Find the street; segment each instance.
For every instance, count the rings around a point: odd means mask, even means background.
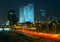
[[[8,34],[1,33],[0,36],[0,42],[60,42],[60,41],[57,41],[50,39],[39,37],[35,37],[34,35],[34,37],[23,34],[25,33],[19,32],[20,33],[16,32],[12,32],[10,33],[6,33]]]

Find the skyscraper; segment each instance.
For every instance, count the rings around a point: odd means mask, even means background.
[[[9,10],[8,13],[8,20],[11,22],[8,24],[12,25],[17,23],[18,19],[15,14],[14,10]]]
[[[47,10],[43,9],[40,9],[40,17],[43,24],[44,24],[45,21],[47,16]]]
[[[34,8],[32,4],[28,4],[28,5],[20,8],[19,20],[19,23],[23,23],[29,21],[30,22],[34,22]]]

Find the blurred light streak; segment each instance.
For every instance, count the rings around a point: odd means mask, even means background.
[[[34,32],[26,30],[22,31],[24,30],[20,30],[23,32],[29,34],[36,36],[37,36],[45,38],[49,38],[55,40],[60,40],[60,35],[58,34],[52,34],[46,33]]]

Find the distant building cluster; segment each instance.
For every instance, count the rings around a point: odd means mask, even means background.
[[[35,9],[33,4],[28,4],[19,8],[19,17],[17,17],[14,10],[12,10],[11,9],[8,11],[8,13],[7,13],[7,20],[6,23],[5,23],[6,25],[13,25],[18,23],[27,23],[27,22],[31,22],[32,23],[37,21],[38,22],[41,21],[42,24],[45,24],[46,23],[46,21],[56,21],[59,20],[56,16],[47,16],[47,10],[43,8],[39,10],[39,16],[38,17],[39,17],[39,20],[38,19],[36,20],[35,16],[37,16],[35,15],[35,11],[34,11]],[[38,14],[37,15],[38,15]],[[36,21],[35,20],[36,20]]]
[[[36,14],[35,16],[35,10],[34,12],[35,9],[33,4],[29,4],[25,6],[23,6],[20,8],[19,17],[19,23],[23,23],[30,22],[35,22],[35,18]],[[44,23],[47,15],[47,10],[45,9],[40,9],[40,16],[39,17],[42,22],[43,23]],[[37,13],[37,15],[38,15],[38,14]],[[38,20],[37,19],[37,21],[38,21]]]
[[[59,29],[60,29],[60,20],[58,19],[58,17],[55,16],[49,16],[47,15],[47,10],[46,9],[41,9],[39,10],[39,16],[38,17],[39,17],[39,20],[37,19],[37,21],[35,21],[36,18],[35,17],[36,15],[35,15],[35,11],[34,10],[35,9],[33,4],[28,4],[28,5],[20,7],[20,9],[19,9],[19,17],[17,17],[17,15],[16,15],[14,10],[12,10],[11,9],[8,11],[8,13],[7,13],[7,20],[5,24],[1,24],[1,27],[13,27],[14,28],[18,27],[18,28],[25,28],[25,27],[30,28],[30,27],[35,27],[36,29],[39,32],[41,31],[41,32],[49,32],[50,33],[50,32],[54,32],[54,33],[60,33]],[[37,15],[38,15],[38,14]]]

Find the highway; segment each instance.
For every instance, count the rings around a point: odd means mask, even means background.
[[[38,32],[34,32],[27,30],[20,30],[21,32],[31,35],[37,36],[38,37],[47,38],[60,41],[60,34],[54,34],[44,33]]]
[[[4,34],[0,34],[0,42],[60,42],[60,41],[55,40],[46,38],[34,36],[32,35],[29,36],[29,34],[26,34],[22,32],[10,32],[12,33]]]
[[[40,32],[35,32],[37,31],[33,32],[35,31],[23,30],[21,30],[17,29],[19,30],[9,32],[7,31],[5,32],[4,30],[4,33],[0,33],[0,41],[3,42],[60,42],[60,34],[52,34]]]

